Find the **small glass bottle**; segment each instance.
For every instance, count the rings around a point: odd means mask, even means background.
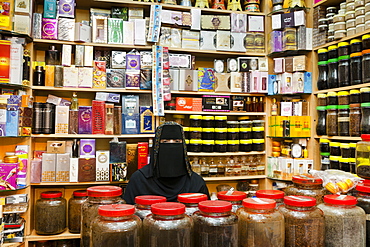
[[[201,167],[201,176],[204,177],[209,177],[209,172],[210,168],[208,164],[205,160],[206,159],[202,160],[204,159],[200,159],[199,162],[199,163]]]
[[[278,114],[278,105],[276,99],[277,98],[273,98],[273,101],[271,105],[271,116],[277,116]]]
[[[201,167],[199,163],[198,162],[198,158],[194,158],[192,163],[191,164],[191,165],[193,172],[198,173],[196,174],[201,175]]]
[[[224,177],[225,175],[225,163],[223,161],[222,157],[220,157],[218,158],[217,169],[217,176],[220,177]]]
[[[209,164],[209,176],[212,177],[217,177],[218,172],[217,168],[217,164],[214,162],[213,158],[211,158]]]

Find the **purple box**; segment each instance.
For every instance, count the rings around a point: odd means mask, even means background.
[[[15,190],[17,187],[17,172],[19,164],[20,163],[0,163],[0,176],[1,180],[0,186],[0,190]]]
[[[126,56],[126,69],[129,70],[140,70],[140,55],[128,54]]]
[[[58,20],[56,19],[51,19],[43,18],[42,21],[42,39],[44,39],[57,40],[58,34],[57,29],[58,31]]]
[[[95,158],[96,150],[95,146],[96,142],[95,139],[80,139],[80,145],[79,143],[80,150],[79,157],[82,158]]]
[[[78,124],[78,133],[81,134],[92,134],[92,106],[81,106],[79,107]]]
[[[271,52],[279,52],[283,51],[283,47],[282,36],[283,35],[282,31],[272,31],[271,34]]]
[[[58,11],[59,17],[61,17],[74,18],[75,8],[75,0],[59,0],[58,7]]]

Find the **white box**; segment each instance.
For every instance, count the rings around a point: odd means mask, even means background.
[[[180,69],[179,72],[179,90],[192,91],[198,91],[198,81],[194,79],[194,72],[193,70],[185,69]]]
[[[145,19],[134,19],[134,44],[137,45],[146,45],[146,23]]]
[[[182,30],[182,48],[185,49],[199,49],[199,40],[200,36],[198,31],[196,31]]]
[[[272,29],[275,30],[280,30],[282,27],[281,18],[281,14],[275,14],[271,16],[272,24]]]
[[[172,11],[170,10],[166,10],[162,9],[161,16],[161,22],[167,24],[173,24],[172,13]]]
[[[171,31],[171,36],[170,41],[171,39],[171,45],[169,45],[173,48],[181,48],[182,46],[181,29],[176,28],[172,28]]]
[[[292,81],[292,77],[293,75],[294,74],[285,72],[285,73],[282,74],[282,80],[281,78],[282,88],[281,93],[286,94],[291,94],[293,92]]]
[[[257,93],[259,89],[259,86],[258,85],[260,81],[259,76],[260,78],[260,72],[258,71],[252,71],[250,74],[250,92],[253,93]]]
[[[306,24],[306,17],[305,10],[298,10],[300,11],[296,11],[292,12],[294,13],[294,26],[305,26]]]
[[[280,106],[281,114],[279,115],[284,116],[292,116],[292,102],[280,102]]]
[[[284,63],[285,59],[283,58],[274,58],[274,73],[283,73],[284,71]]]
[[[72,52],[72,45],[62,45],[62,65],[65,66],[71,66]]]
[[[31,30],[31,18],[27,15],[14,15],[14,32],[22,33],[25,34],[29,35]]]
[[[109,181],[110,179],[110,174],[109,155],[109,151],[96,151],[96,181]]]
[[[238,72],[230,72],[230,91],[233,92],[242,92],[242,73]]]
[[[24,50],[22,44],[17,44],[15,39],[11,38],[11,44],[10,65],[10,75],[9,73],[10,78],[9,83],[14,84],[22,85],[23,71],[23,52]]]
[[[92,46],[85,46],[84,57],[84,66],[91,67],[94,65],[94,51],[93,53],[94,47]]]
[[[42,156],[42,173],[41,182],[55,182],[56,178],[55,176],[56,170],[56,154],[52,153],[43,153]]]
[[[107,43],[108,41],[108,18],[105,16],[99,16],[93,15],[91,16],[92,22],[92,42],[95,43]]]
[[[216,50],[226,51],[230,51],[230,50],[231,41],[230,43],[231,35],[230,31],[216,30],[217,35]]]
[[[307,174],[307,170],[305,169],[306,167],[306,160],[299,158],[295,159],[294,160],[294,170],[293,175],[306,174]]]
[[[55,134],[68,134],[69,124],[69,106],[58,106],[58,104],[55,108]]]
[[[170,69],[169,71],[171,79],[171,84],[170,86],[171,90],[178,91],[179,89],[179,75],[180,71],[177,69]]]
[[[69,177],[70,163],[69,165],[70,159],[70,154],[68,153],[64,153],[66,154],[56,154],[56,182],[69,182],[70,178]]]
[[[264,32],[264,16],[260,16],[248,15],[248,32]]]
[[[78,164],[79,158],[70,158],[70,174],[69,178],[70,178],[69,182],[78,182]]]
[[[292,92],[295,93],[303,93],[304,91],[304,72],[295,72],[294,74],[293,72],[292,83]]]
[[[246,52],[246,49],[244,45],[244,39],[246,35],[245,33],[241,33],[231,32],[231,43],[230,45],[231,49],[230,49],[231,51],[240,52]]]
[[[216,45],[215,47],[216,41],[216,35],[217,37],[216,31],[200,31],[200,49],[203,50],[216,50]]]
[[[134,32],[135,34],[134,26],[134,22],[132,21],[123,21],[123,44],[126,45],[134,45]]]
[[[192,23],[191,28],[193,30],[201,30],[201,9],[193,8],[192,7],[191,12]]]
[[[87,43],[91,42],[91,26],[83,24],[84,23],[79,22],[77,23],[75,23],[75,41],[83,42],[87,42]]]
[[[63,86],[66,87],[78,87],[78,69],[74,66],[70,66],[72,67],[64,67],[63,70]]]
[[[93,68],[91,67],[79,67],[78,70],[78,87],[83,88],[92,88],[93,84]]]

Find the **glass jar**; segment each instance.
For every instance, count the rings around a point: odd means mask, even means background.
[[[248,197],[249,198],[251,198],[256,197],[256,193],[259,189],[259,187],[258,180],[251,180],[253,181],[249,184]]]
[[[188,150],[190,152],[202,152],[202,147],[203,141],[198,139],[191,139],[189,143]]]
[[[185,205],[180,203],[172,202],[165,202],[153,204],[151,209],[152,213],[145,218],[143,222],[143,236],[144,246],[160,247],[183,246],[193,246],[193,238],[192,234],[193,222],[191,218],[185,214]]]
[[[370,82],[370,77],[368,72],[370,69],[370,49],[366,50],[363,50],[362,53],[363,57],[362,64],[362,77],[363,83],[367,83]]]
[[[336,45],[332,45],[328,47],[328,59],[338,58],[338,46]]]
[[[202,127],[202,115],[190,115],[189,117],[190,121],[190,125],[191,129],[192,127],[194,128],[198,128]]]
[[[265,140],[263,139],[252,139],[252,151],[255,151],[260,152],[265,151]]]
[[[252,123],[252,127],[265,127],[265,121],[263,120],[253,120]]]
[[[349,91],[339,91],[337,94],[338,100],[338,104],[341,105],[349,105],[350,100],[349,95]]]
[[[363,50],[365,50],[370,49],[370,35],[368,34],[362,36],[362,40]],[[367,1],[366,3],[368,3]]]
[[[227,148],[227,152],[238,152],[239,150],[239,140],[229,140],[227,141],[228,143]]]
[[[351,158],[356,158],[356,151],[357,143],[350,143]]]
[[[67,219],[67,204],[66,200],[62,196],[62,192],[58,191],[48,191],[40,193],[40,199],[36,200],[35,211],[35,230],[37,234],[44,235],[50,235],[59,234],[65,231],[66,227]]]
[[[227,139],[230,140],[239,140],[239,128],[227,128]]]
[[[340,145],[341,153],[341,157],[344,158],[351,158],[351,154],[350,145],[349,143],[341,143]]]
[[[227,201],[231,203],[232,205],[232,212],[234,212],[235,213],[238,209],[242,207],[242,202],[247,196],[245,192],[237,191],[221,191],[217,193],[217,198],[220,200]]]
[[[349,116],[350,120],[350,124],[349,128],[350,128],[349,132],[350,136],[355,137],[356,137],[360,136],[361,132],[361,124],[360,126],[361,120],[361,109],[360,104],[350,104],[350,112]]]
[[[86,247],[90,246],[90,237],[91,239],[90,231],[90,227],[91,223],[98,215],[98,210],[99,206],[103,205],[114,204],[123,204],[126,202],[121,198],[122,192],[122,188],[115,186],[95,186],[87,188],[88,195],[88,199],[82,204],[81,213],[82,217],[81,218],[82,225],[81,230],[81,246]]]
[[[331,142],[329,143],[330,149],[330,155],[335,156],[341,156],[341,152],[340,147],[341,144],[338,142]]]
[[[280,207],[279,210],[284,216],[285,220],[285,246],[306,246],[325,247],[325,224],[323,212],[315,206],[317,201],[314,198],[306,196],[297,196],[293,197],[289,196],[285,196],[284,201],[285,205]]]
[[[183,127],[183,130],[186,141],[187,140],[191,139],[190,138],[190,128],[188,127]]]
[[[251,152],[252,150],[252,140],[250,139],[248,140],[240,140],[239,149],[240,152]]]
[[[227,121],[227,128],[229,129],[230,128],[234,129],[235,128],[239,128],[239,122],[237,121]]]
[[[189,131],[190,129],[190,131],[189,135],[190,139],[202,139],[202,128],[200,127],[190,127]]]
[[[68,204],[68,228],[71,233],[80,233],[81,225],[81,207],[83,203],[87,200],[87,191],[85,190],[77,190],[73,192],[73,196],[69,199]]]
[[[349,158],[340,158],[339,161],[339,169],[346,172],[350,172],[350,167]]]
[[[214,140],[214,128],[202,128],[202,138],[200,139],[207,140]]]
[[[356,159],[354,158],[349,158],[350,173],[356,174]]]
[[[350,53],[350,43],[348,42],[341,42],[339,43],[338,44],[338,57],[345,56],[345,55],[349,55]]]
[[[140,242],[142,222],[138,216],[134,215],[135,211],[135,207],[133,205],[117,204],[110,205],[103,205],[98,208],[98,214],[100,215],[91,222],[91,241],[89,246],[93,247],[112,246],[125,246],[140,247]]]
[[[318,64],[318,75],[317,86],[318,90],[324,90],[329,88],[328,85],[328,80],[327,82],[328,74],[328,61],[319,61]]]
[[[329,168],[332,169],[339,169],[340,167],[339,163],[340,157],[341,156],[332,156],[332,154],[329,158],[330,163]]]
[[[320,106],[326,106],[327,104],[327,95],[325,94],[318,94],[317,97],[318,101],[317,105]]]
[[[316,107],[318,118],[316,128],[316,134],[319,135],[326,135],[326,121],[327,115],[326,106],[318,106]]]
[[[352,89],[354,90],[350,90],[350,104],[356,104],[361,103],[360,100],[360,91],[356,89]]]
[[[174,114],[172,117],[173,117],[173,121],[183,126],[184,124],[185,119],[185,115]]]
[[[252,128],[252,121],[240,121],[240,123],[239,127],[242,128]]]
[[[365,212],[366,214],[366,246],[370,246],[370,186],[362,183],[361,183],[356,186],[357,193],[357,206],[361,207]]]
[[[252,128],[239,128],[239,136],[240,140],[245,139],[243,140],[248,139],[252,139]],[[257,128],[262,128],[260,127],[254,127]]]
[[[321,170],[325,170],[329,169],[330,165],[330,159],[329,161],[330,153],[320,153],[321,159]]]
[[[338,97],[336,92],[328,92],[327,95],[327,103],[328,107],[330,105],[338,105]]]
[[[338,81],[339,87],[351,86],[350,85],[350,55],[346,55],[344,56],[340,56],[338,59]]]
[[[215,152],[227,152],[227,141],[225,140],[215,140],[215,144],[214,149]]]
[[[215,124],[215,128],[227,128],[227,116],[215,116],[215,120],[214,118],[215,122],[214,122]]]
[[[365,88],[361,88],[360,91],[360,95],[361,103],[369,103],[370,101],[370,87],[363,87]]]
[[[199,211],[194,213],[192,216],[194,223],[194,247],[206,247],[223,246],[238,247],[238,219],[236,215],[231,212],[232,206],[230,202],[220,201],[213,201],[207,200],[199,203]]]
[[[350,42],[350,49],[351,53],[360,52],[362,52],[362,41],[359,39],[352,39]]]
[[[361,130],[361,134],[370,134],[370,103],[361,103],[361,109],[362,113],[361,118],[361,124],[360,128]]]
[[[325,48],[321,48],[323,49],[319,49],[318,52],[318,61],[327,61],[328,59],[328,50]]]
[[[360,52],[356,52],[358,53],[352,53],[350,56],[350,62],[351,80],[351,85],[355,85],[363,83],[362,82],[362,53]]]
[[[202,143],[202,152],[214,152],[214,147],[215,141],[213,140],[203,140]]]
[[[317,206],[323,211],[325,220],[325,246],[342,246],[361,247],[365,246],[366,238],[366,219],[364,210],[361,208],[356,206],[357,201],[355,197],[343,195],[325,195],[323,204]]]
[[[264,139],[265,135],[265,131],[264,127],[253,127],[252,130],[252,139]]]
[[[338,105],[338,135],[341,136],[349,136],[349,127],[350,123],[349,122],[349,105]]]
[[[276,209],[276,203],[274,200],[262,198],[248,198],[243,200],[243,207],[236,212],[239,218],[239,239],[240,247],[259,246],[269,246],[284,247],[285,238],[284,219],[283,215],[278,211]]]
[[[338,134],[338,106],[336,105],[329,105],[325,108],[327,108],[327,117],[326,121],[327,125],[326,126],[326,132],[328,136],[337,136]]]
[[[339,87],[338,80],[338,58],[333,58],[328,60],[328,81],[327,79],[328,87],[331,88],[335,88]]]
[[[181,193],[183,194],[179,194],[177,198],[177,201],[185,205],[186,209],[185,215],[186,214],[189,216],[193,215],[194,212],[198,211],[198,205],[200,202],[208,200],[208,199],[207,195],[200,193]]]
[[[276,208],[284,204],[284,198],[285,194],[283,191],[277,190],[259,190],[256,192],[256,196],[259,198],[273,199],[276,203]]]
[[[358,142],[356,148],[356,172],[359,177],[366,179],[370,179],[370,134],[362,134],[361,137],[362,141]]]
[[[315,198],[318,204],[322,203],[323,201],[323,197],[325,194],[325,190],[322,185],[323,182],[322,179],[316,178],[311,175],[296,175],[292,177],[292,179],[293,185],[288,186],[285,190],[285,195],[290,196],[300,195],[303,196],[307,196]]]
[[[320,147],[320,152],[324,152],[325,153],[330,152],[330,141],[327,139],[320,138],[319,142],[320,144],[319,143]]]
[[[156,203],[166,202],[166,197],[162,196],[150,195],[145,195],[141,196],[136,196],[135,199],[136,212],[135,213],[139,218],[143,220],[147,215],[151,214],[151,205],[155,204]]]
[[[227,138],[227,130],[229,129],[225,128],[215,128],[215,140],[226,140]]]
[[[214,128],[215,124],[214,126],[214,121],[215,117],[214,116],[210,116],[206,115],[207,116],[202,116],[202,127],[205,128]]]

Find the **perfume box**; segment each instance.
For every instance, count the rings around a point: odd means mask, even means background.
[[[232,13],[231,14],[231,32],[240,33],[246,33],[247,29],[247,16],[246,14]]]
[[[55,178],[56,170],[56,154],[54,153],[43,153],[42,156],[42,173],[41,182],[55,182],[56,176]]]
[[[56,182],[69,182],[70,164],[69,165],[70,159],[70,155],[69,153],[65,153],[63,154],[56,154]]]
[[[152,56],[152,52],[148,51],[140,51],[140,55],[141,69],[152,69],[153,61]]]
[[[197,31],[182,30],[182,48],[185,49],[199,49],[199,32]]]
[[[23,13],[30,14],[30,6],[31,2],[28,0],[15,0],[14,3],[15,3],[14,6],[14,12],[17,13]]]
[[[127,115],[123,114],[122,117],[122,134],[139,134],[140,132],[140,128],[139,130],[140,124],[140,115],[138,114]]]
[[[307,69],[307,57],[304,55],[300,55],[302,56],[294,56],[293,59],[293,71],[306,71]]]
[[[289,12],[291,13],[285,13],[281,14],[282,29],[289,27],[293,27],[295,26],[294,21],[295,23],[294,18],[294,12]]]
[[[161,15],[161,22],[167,24],[175,24],[173,23],[172,14],[171,16],[172,11],[170,10],[162,10]]]
[[[138,142],[137,150],[138,160],[138,164],[137,162],[138,167],[136,168],[140,169],[146,165],[148,164],[148,158],[149,148],[149,144],[146,142]]]
[[[85,49],[83,45],[76,45],[75,48],[75,55],[74,53],[75,57],[75,63],[74,61],[75,66],[83,66],[84,64],[84,53]]]
[[[145,19],[134,19],[134,44],[137,45],[146,45],[146,23]]]
[[[58,15],[61,17],[74,18],[75,16],[75,0],[59,0],[58,5]]]
[[[179,89],[179,73],[180,73],[178,69],[170,69],[169,71],[171,80],[170,83],[171,83],[170,86],[171,91],[174,90],[174,91],[178,91]]]
[[[272,30],[277,30],[282,29],[282,21],[281,14],[273,14],[275,15],[271,15],[272,25]]]
[[[230,77],[230,73],[215,73],[215,92],[230,92],[230,89],[228,85],[229,83]]]
[[[242,74],[239,72],[231,72],[230,75],[230,91],[233,92],[242,92]]]
[[[140,133],[144,134],[145,133],[154,133],[155,131],[155,118],[153,112],[153,107],[151,106],[140,106]]]
[[[200,31],[200,49],[203,50],[216,50],[216,45],[217,41],[216,37],[217,37],[216,31]]]
[[[14,23],[13,30],[16,32],[29,35],[31,31],[31,18],[27,15],[14,15]]]
[[[104,61],[94,61],[93,81],[93,88],[98,88],[105,89],[106,87],[106,62]]]
[[[92,103],[92,134],[104,134],[105,132],[105,102],[103,101],[93,100]]]
[[[159,41],[159,45],[163,46],[167,46],[167,47],[171,46],[171,28],[169,27],[161,27],[161,31]]]
[[[43,18],[42,21],[42,29],[41,38],[44,39],[56,40],[58,37],[58,20],[56,19],[49,19]]]
[[[76,158],[70,158],[69,163],[70,165],[69,180],[70,178],[69,182],[78,182],[78,160],[80,159]]]
[[[268,72],[259,72],[260,76],[259,77],[258,89],[258,93],[267,93],[268,91]]]
[[[306,24],[306,14],[304,10],[293,11],[294,17],[294,25],[295,27],[300,26],[305,26]]]
[[[79,106],[78,121],[78,134],[92,134],[92,125],[91,127],[92,119],[92,107],[90,106]]]
[[[292,73],[294,72],[293,65],[293,57],[285,57],[284,62],[284,72]]]
[[[106,70],[107,78],[107,88],[124,88],[125,86],[125,69],[108,69]]]
[[[122,114],[125,115],[131,115],[135,114],[139,115],[140,114],[139,105],[139,96],[137,95],[122,95]]]
[[[170,47],[175,48],[181,48],[182,39],[181,30],[181,29],[176,28],[172,28],[171,31],[171,43]]]
[[[22,84],[23,72],[23,48],[22,44],[17,43],[18,39],[16,38],[12,38],[11,41],[11,45],[10,62],[11,60],[10,67],[10,83],[12,84],[16,84],[20,85]],[[4,89],[2,94],[5,94]],[[14,97],[16,96],[11,96]]]
[[[111,176],[110,181],[112,182],[125,181],[127,178],[127,163],[125,162],[123,163],[110,163],[110,172]]]
[[[125,163],[126,161],[126,149],[127,145],[126,141],[121,141],[117,142],[111,141],[109,143],[109,162],[112,163]]]
[[[176,11],[171,11],[171,18],[173,22],[173,24],[177,25],[178,26],[182,26],[182,12]]]
[[[241,33],[231,32],[230,43],[230,51],[241,52],[246,52],[246,49],[244,45],[244,40],[246,35],[245,33]]]
[[[108,43],[111,44],[122,44],[123,42],[123,21],[122,19],[112,18],[108,18]]]
[[[95,139],[80,139],[79,150],[79,157],[82,158],[95,158],[96,152],[96,148],[95,150],[96,144],[96,143]]]
[[[131,19],[143,19],[144,17],[144,9],[142,8],[132,8],[132,7],[128,9],[128,18]]]
[[[144,69],[140,70],[140,89],[143,90],[151,90],[152,88],[152,70],[150,69]]]
[[[293,92],[292,81],[292,77],[293,75],[294,74],[285,72],[285,73],[282,74],[281,87],[281,93],[285,93],[286,94],[291,93]]]
[[[81,156],[78,160],[78,182],[94,182],[96,178],[96,159],[94,158],[81,158]]]
[[[75,36],[75,19],[63,18],[59,18],[58,29],[58,39],[61,40],[70,41],[74,41],[75,39],[74,34]]]
[[[15,106],[8,105],[7,108],[6,127],[5,125],[6,133],[5,131],[6,136],[18,136],[18,130],[19,116],[18,107],[13,107]]]
[[[13,190],[17,189],[17,180],[18,174],[17,176],[17,171],[19,167],[19,163],[0,163],[0,175],[3,181],[2,185],[0,185],[0,190]]]
[[[91,26],[85,24],[81,22],[77,22],[76,24],[75,22],[75,41],[83,42],[87,42],[87,43],[91,42],[91,38],[92,34]]]
[[[92,42],[95,43],[107,43],[108,39],[108,18],[105,16],[99,16],[93,15],[91,16],[92,22]]]
[[[56,140],[52,141],[47,141],[47,145],[46,150],[47,153],[65,153],[66,151],[66,142],[64,141],[59,141]]]
[[[127,54],[126,57],[126,69],[131,71],[134,70],[140,70],[140,55],[131,54]]]
[[[250,92],[253,93],[257,93],[258,91],[258,83],[260,82],[259,80],[260,76],[260,72],[258,71],[254,71],[250,72]]]
[[[274,58],[274,73],[283,73],[284,71],[284,58]]]
[[[217,35],[216,50],[229,51],[230,51],[230,39],[231,35],[230,31],[222,31],[218,30],[216,31]]]
[[[201,9],[195,8],[193,8],[190,10],[192,23],[191,24],[191,30],[201,30]]]
[[[96,181],[109,181],[110,178],[109,173],[109,156],[110,152],[105,150],[99,150],[97,151],[96,152]]]
[[[43,18],[55,19],[56,18],[57,10],[57,0],[44,0],[44,5]]]
[[[41,39],[42,37],[42,14],[40,13],[33,13],[32,32],[32,37],[35,39]]]
[[[229,112],[230,110],[230,105],[231,101],[230,100],[230,96],[223,96],[207,95],[203,95],[202,97],[203,111],[216,111]]]
[[[191,27],[192,25],[192,18],[191,13],[187,12],[182,12],[182,26]]]
[[[63,86],[66,87],[78,87],[78,80],[79,82],[78,73],[78,68],[74,67],[76,66],[73,66],[69,67],[64,67],[63,72]]]
[[[128,89],[140,89],[140,70],[134,70],[130,71],[126,70],[126,83],[125,88]]]
[[[264,16],[248,15],[248,32],[264,32]]]
[[[134,21],[124,21],[123,24],[123,34],[124,32],[123,40],[123,44],[128,45],[134,45],[135,39],[135,33],[136,31],[134,30],[135,24],[134,26]],[[145,35],[145,34],[146,33],[142,34]]]
[[[304,72],[304,93],[312,93],[312,73],[310,72]]]
[[[84,55],[84,66],[90,67],[94,66],[93,53],[94,47],[92,46],[85,46]]]
[[[198,68],[198,91],[201,91],[210,92],[214,91],[215,82],[215,78],[214,74],[215,72],[213,68]]]
[[[306,35],[307,35],[306,27],[304,26],[300,26],[298,27],[297,28],[297,32],[296,36],[297,40],[297,50],[306,50],[306,43],[307,39]]]
[[[69,113],[69,106],[56,106],[55,109],[55,134],[68,134]]]
[[[201,15],[201,27],[202,29],[225,30],[230,30],[230,16],[214,15]]]
[[[126,68],[126,52],[122,51],[112,51],[111,60],[111,68],[114,69],[122,69]]]
[[[72,45],[62,45],[62,65],[65,66],[71,66],[72,54]]]
[[[194,70],[184,69],[180,69],[179,72],[179,86],[178,90],[193,91],[198,91],[198,77],[194,78]],[[196,74],[198,73],[196,70]]]
[[[138,168],[138,144],[127,144],[127,153],[126,157],[127,161],[127,179],[130,179],[132,175]]]
[[[78,70],[78,87],[81,88],[92,88],[93,76],[93,68],[89,67],[79,67]]]
[[[176,110],[179,111],[202,111],[202,99],[200,98],[179,97],[178,97],[176,97]]]

